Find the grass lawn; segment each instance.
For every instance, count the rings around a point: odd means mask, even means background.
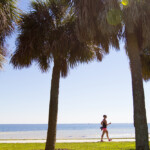
[[[95,143],[57,143],[56,145],[56,149],[60,148],[72,150],[135,150],[135,142],[108,142],[110,143],[106,142],[100,143],[101,142],[97,143],[99,142]],[[16,144],[0,144],[0,150],[44,150],[44,148],[45,144],[41,143],[26,143],[22,144],[18,143]]]

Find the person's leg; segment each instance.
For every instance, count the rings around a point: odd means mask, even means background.
[[[108,134],[108,130],[106,130],[106,135],[109,141],[111,141],[111,139],[110,139]]]
[[[104,129],[101,136],[101,141],[103,141],[103,137],[105,133]]]
[[[109,139],[108,130],[106,130],[106,135],[109,141]]]

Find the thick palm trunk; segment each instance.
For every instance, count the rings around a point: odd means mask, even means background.
[[[145,104],[144,91],[143,86],[142,73],[141,64],[139,47],[137,43],[137,39],[135,35],[133,34],[128,34],[127,37],[127,45],[130,62],[131,71],[132,81],[133,98],[134,112],[134,124],[135,128],[136,144],[136,150],[149,150],[148,135],[148,130],[146,114]]]
[[[60,69],[59,62],[55,61],[54,60],[54,65],[52,74],[51,87],[50,101],[49,112],[48,129],[47,133],[47,137],[45,150],[53,150],[55,149],[56,135],[57,119],[58,107],[58,103],[59,87],[60,73]]]

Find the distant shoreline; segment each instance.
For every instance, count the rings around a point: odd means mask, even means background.
[[[56,143],[88,143],[86,142],[90,143],[91,141],[91,143],[96,142],[100,142],[100,139],[71,139],[73,140],[67,139],[63,139],[65,140],[56,140]],[[45,140],[27,140],[23,139],[25,140],[0,140],[0,143],[44,143],[47,141]],[[133,142],[136,140],[134,139],[112,139],[112,142]],[[104,139],[104,142],[108,142],[108,140],[106,139]]]
[[[18,140],[16,141],[21,140],[47,140],[45,139],[0,139],[0,141],[8,141],[6,140],[10,141],[15,140],[13,141]],[[96,140],[100,138],[79,138],[77,139],[70,139],[73,140]],[[112,138],[115,139],[136,139],[131,137],[130,137],[128,138]],[[59,140],[71,140],[69,139],[56,139]],[[108,138],[103,138],[106,139]],[[149,138],[150,138],[150,137],[149,136]]]

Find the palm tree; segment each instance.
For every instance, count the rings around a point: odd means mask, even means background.
[[[66,77],[68,72],[70,68],[76,67],[79,63],[87,62],[93,59],[96,54],[99,60],[103,59],[102,58],[102,54],[101,50],[94,44],[82,42],[79,41],[76,35],[75,29],[75,25],[76,19],[72,5],[72,0],[61,1],[63,0],[53,0],[45,2],[41,0],[41,1],[37,0],[36,2],[32,2],[32,9],[29,13],[21,15],[22,21],[20,23],[19,32],[19,36],[16,43],[17,48],[11,60],[11,62],[15,68],[29,67],[33,61],[38,62],[39,66],[43,72],[48,70],[53,61],[54,63],[51,82],[50,102],[49,111],[47,138],[45,150],[54,150],[55,146],[56,136],[57,114],[58,110],[58,104],[59,86],[60,74],[62,77]],[[97,53],[93,54],[93,49]]]
[[[136,140],[136,150],[149,150],[148,141],[148,131],[146,114],[145,103],[142,76],[142,67],[140,55],[144,49],[150,47],[149,43],[150,39],[150,23],[149,19],[150,15],[150,1],[146,0],[141,1],[137,0],[129,0],[126,4],[122,2],[123,5],[120,4],[120,1],[112,0],[97,0],[93,1],[89,0],[83,0],[79,1],[75,0],[77,13],[79,20],[77,27],[79,26],[82,30],[77,30],[80,38],[86,41],[90,40],[99,42],[101,46],[102,45],[107,42],[108,49],[112,41],[116,41],[121,38],[122,37],[126,42],[126,50],[128,54],[130,60],[130,64],[132,79],[133,96],[134,108],[134,121]],[[117,44],[117,42],[114,42],[113,45]],[[101,47],[106,50],[106,47]],[[121,34],[121,27],[123,35]],[[87,29],[89,34],[86,33]],[[89,26],[88,22],[91,22]]]
[[[146,50],[150,45],[149,44],[150,36],[149,38],[150,33],[150,29],[149,28],[150,22],[148,18],[150,17],[150,2],[146,0],[140,1],[130,0],[128,6],[123,8],[123,21],[125,26],[124,37],[126,41],[126,49],[130,60],[130,64],[132,80],[133,97],[134,111],[134,121],[136,140],[136,149],[139,150],[147,150],[149,149],[148,136],[148,130],[146,113],[144,93],[142,75],[142,70],[144,69],[144,65],[142,65],[141,61],[143,58],[141,55],[145,49]],[[143,61],[142,62],[146,61],[146,56]]]
[[[11,34],[14,29],[14,25],[19,21],[19,12],[16,6],[16,0],[1,0],[0,3],[0,70],[2,67],[2,65],[5,59],[6,51],[5,46],[4,48],[5,38]]]

